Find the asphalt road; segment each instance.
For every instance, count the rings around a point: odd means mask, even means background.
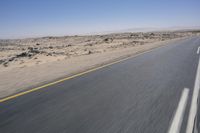
[[[189,95],[181,127],[181,133],[185,133],[194,85],[199,59],[199,55],[197,54],[197,50],[200,45],[200,37],[193,37],[188,39],[178,41],[175,43],[161,47],[149,52],[127,60],[98,70],[54,85],[42,89],[10,100],[0,103],[0,132],[3,133],[164,133],[168,132],[170,126],[178,105],[182,92],[184,88],[189,88]]]

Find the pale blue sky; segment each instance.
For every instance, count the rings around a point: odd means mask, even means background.
[[[0,38],[15,38],[34,37],[38,36],[61,35],[82,34],[87,33],[101,32],[108,31],[114,31],[126,29],[137,28],[143,28],[154,27],[158,28],[171,27],[187,27],[200,26],[200,0],[0,0]]]

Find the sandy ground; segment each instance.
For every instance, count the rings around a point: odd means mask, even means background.
[[[174,41],[187,38],[198,33],[194,32],[156,32],[154,33],[125,33],[104,35],[86,36],[77,36],[55,37],[31,38],[27,39],[7,40],[0,40],[0,98],[5,97],[10,95],[24,90],[29,89],[35,86],[41,85],[59,78],[66,77],[74,74],[100,65],[105,64],[114,60],[139,53],[164,45],[168,44],[169,41]]]

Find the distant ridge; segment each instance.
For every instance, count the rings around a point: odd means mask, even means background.
[[[102,34],[100,35],[104,34],[117,33],[132,32],[166,32],[179,31],[183,31],[196,30],[200,30],[200,26],[194,26],[190,27],[168,27],[162,28],[154,27],[138,28],[132,28],[128,29],[116,30],[110,31],[98,32],[94,32],[83,34],[79,34],[82,35],[91,35]]]

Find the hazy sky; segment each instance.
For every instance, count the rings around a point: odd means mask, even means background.
[[[200,0],[0,0],[0,38],[17,38],[42,36],[55,35],[61,35],[78,34],[98,32],[118,30],[134,28],[159,27],[176,27],[178,26],[183,27],[200,26]]]

